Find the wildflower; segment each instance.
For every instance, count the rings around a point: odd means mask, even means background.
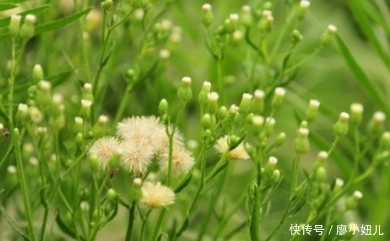
[[[309,150],[309,141],[308,137],[309,133],[309,130],[306,128],[301,127],[298,131],[297,136],[294,142],[294,148],[297,155],[301,155],[305,153]]]
[[[108,168],[110,160],[116,155],[120,153],[121,152],[119,148],[119,142],[116,138],[112,137],[103,137],[94,142],[90,148],[89,147],[89,152],[90,156],[96,156],[98,162],[98,166],[100,170],[105,170]]]
[[[173,191],[168,187],[164,186],[159,182],[156,183],[146,182],[141,189],[142,191],[142,197],[140,201],[150,208],[159,208],[164,207],[170,205],[174,203],[175,195]]]
[[[335,134],[338,136],[346,135],[348,132],[348,126],[349,114],[345,112],[343,112],[339,115],[339,119],[336,123],[333,128]]]
[[[362,104],[358,103],[352,103],[350,107],[350,112],[351,120],[352,124],[356,125],[356,126],[360,124],[362,120],[362,116],[364,108]]]
[[[31,107],[29,111],[30,113],[30,117],[33,122],[38,123],[43,119],[43,116],[41,112],[38,108],[34,107]]]
[[[152,145],[137,145],[131,141],[125,141],[120,144],[122,150],[121,157],[121,165],[126,169],[131,172],[138,173],[144,173],[152,162],[154,155],[154,149]]]
[[[193,166],[194,162],[194,158],[191,155],[185,148],[177,144],[173,146],[172,159],[172,171],[174,175],[183,174],[187,173],[189,169]],[[169,153],[167,149],[165,152],[161,154],[161,160],[160,165],[163,170],[168,170],[169,160]]]
[[[278,87],[277,87],[274,92],[274,94],[271,105],[273,106],[271,107],[275,110],[277,109],[282,105],[286,91],[284,88]]]
[[[215,146],[216,149],[220,154],[225,155],[223,154],[227,153],[227,158],[231,160],[244,160],[249,158],[249,156],[242,142],[237,147],[232,150],[229,151],[229,142],[228,144],[229,136],[227,135],[225,135],[218,140]]]

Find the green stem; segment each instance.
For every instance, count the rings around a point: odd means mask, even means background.
[[[34,232],[33,220],[32,218],[31,203],[29,199],[30,195],[29,195],[27,190],[27,186],[24,169],[23,165],[23,161],[20,148],[20,140],[21,136],[19,131],[15,129],[12,129],[13,135],[12,139],[14,147],[15,147],[15,153],[18,171],[17,173],[18,173],[20,183],[22,194],[25,210],[28,227],[29,235],[32,241],[36,240]]]
[[[136,201],[132,201],[131,206],[129,209],[129,216],[127,229],[126,234],[125,241],[130,241],[132,236],[132,232],[134,223],[135,215]]]
[[[151,238],[149,240],[151,241],[155,241],[157,237],[161,224],[163,220],[164,215],[165,215],[166,210],[164,207],[160,212],[158,219],[153,231]]]
[[[144,236],[144,232],[148,218],[152,210],[153,209],[149,209],[142,221],[142,224],[140,233],[140,237],[139,241],[142,241]]]
[[[216,189],[217,190],[214,196],[213,196],[208,208],[206,216],[203,220],[202,218],[202,225],[198,233],[197,241],[201,241],[202,240],[204,235],[207,230],[208,225],[209,227],[209,222],[214,209],[217,205],[217,202],[220,195],[223,189],[227,176],[228,173],[226,167],[219,181],[218,186]]]

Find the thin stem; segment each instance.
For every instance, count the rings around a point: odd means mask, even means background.
[[[146,214],[142,221],[142,222],[140,237],[139,241],[142,241],[144,236],[144,233],[147,221],[150,214],[152,210],[153,209],[149,209]]]
[[[153,231],[151,238],[149,240],[151,241],[155,241],[157,237],[162,221],[165,214],[166,210],[164,207],[160,212],[158,219]]]
[[[129,216],[127,229],[126,234],[125,241],[130,241],[132,236],[132,232],[134,223],[135,215],[136,201],[132,201],[131,206],[129,210]]]
[[[36,240],[34,232],[33,220],[32,218],[31,203],[29,199],[29,195],[27,190],[27,186],[24,169],[23,165],[23,161],[20,148],[20,140],[21,136],[19,131],[15,129],[12,129],[13,133],[13,137],[12,139],[15,149],[16,159],[18,171],[17,173],[18,173],[20,183],[22,194],[25,210],[26,218],[27,219],[29,235],[32,241]]]

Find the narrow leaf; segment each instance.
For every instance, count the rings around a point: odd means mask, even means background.
[[[76,236],[73,230],[72,230],[65,224],[61,218],[59,213],[57,212],[56,218],[56,222],[59,228],[66,234],[71,237],[75,239],[76,237]]]
[[[192,178],[192,174],[191,174],[188,176],[180,183],[179,184],[175,189],[174,192],[177,193],[178,193],[187,186],[190,182]]]
[[[12,219],[6,212],[2,204],[0,202],[0,212],[4,218],[13,229],[22,236],[25,241],[30,241],[30,239],[21,231],[17,225]]]
[[[15,8],[17,7],[17,5],[9,3],[0,3],[0,11],[3,11]]]
[[[390,109],[388,106],[387,101],[383,98],[382,94],[374,84],[367,76],[361,67],[360,67],[343,40],[339,35],[336,35],[336,39],[339,46],[340,50],[346,61],[348,66],[363,89],[368,95],[386,114],[386,115],[390,116]]]
[[[69,24],[87,14],[91,9],[92,8],[89,8],[74,14],[58,20],[44,24],[40,25],[35,28],[35,34],[37,35],[46,32],[59,29]]]
[[[176,237],[180,237],[184,231],[186,231],[189,226],[189,214],[188,211],[185,219],[180,229],[176,234]]]

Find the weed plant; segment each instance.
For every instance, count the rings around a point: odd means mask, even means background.
[[[126,1],[10,1],[0,3],[0,40],[2,50],[0,84],[0,240],[138,240],[267,240],[388,240],[390,181],[389,176],[390,134],[386,117],[390,115],[385,82],[382,91],[357,60],[330,17],[320,30],[311,31],[309,22],[316,18],[308,1],[250,1],[242,7],[239,3],[136,0]],[[343,58],[366,96],[344,106],[350,106],[340,112],[333,104],[321,102],[298,81],[301,76],[312,73],[304,66],[313,65],[328,53],[335,59]],[[387,69],[390,63],[387,43],[390,35],[388,5],[383,1],[350,0],[347,7],[356,19],[357,27],[372,46]],[[339,102],[348,101],[347,93],[328,93]]]

